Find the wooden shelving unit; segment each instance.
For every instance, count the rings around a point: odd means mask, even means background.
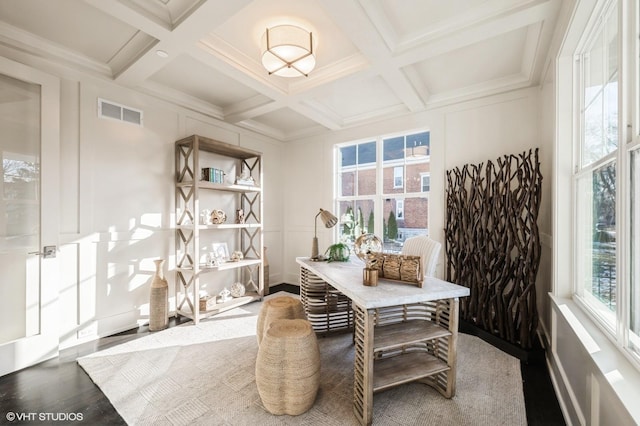
[[[175,194],[176,222],[176,314],[191,318],[196,324],[202,319],[262,298],[264,294],[262,211],[262,153],[195,135],[176,141],[175,148],[175,169],[176,173]],[[235,269],[237,279],[245,285],[246,291],[245,295],[214,306],[210,311],[200,311],[199,296],[202,285],[215,278],[216,273]],[[217,232],[235,232],[234,241],[228,251],[240,250],[244,257],[241,261],[223,263],[217,266],[208,266],[200,261],[205,252],[201,253],[202,237]],[[217,167],[217,164],[204,164],[203,157],[208,153],[230,165],[238,176],[243,168],[249,171],[256,185],[238,185],[228,178],[223,184],[201,180],[201,167]],[[230,193],[234,200],[223,206],[228,220],[221,224],[200,224],[200,210],[209,207],[201,205],[201,200],[208,193]],[[239,208],[244,210],[245,223],[235,223],[235,211]]]

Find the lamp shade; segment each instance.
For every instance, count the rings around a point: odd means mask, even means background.
[[[317,218],[320,217],[322,222],[326,228],[330,228],[336,225],[338,221],[337,217],[330,212],[321,208],[320,208],[318,213],[316,214],[314,222],[314,237],[312,243],[312,252],[311,259],[319,259],[318,243],[317,232]]]
[[[326,210],[320,209],[320,214],[319,212],[320,217],[326,228],[330,228],[336,225],[338,221],[337,217],[335,216],[330,212]]]
[[[261,46],[262,56],[262,63],[269,73],[279,76],[286,77],[291,77],[308,76],[309,72],[315,67],[316,62],[313,44],[313,37],[312,33],[300,27],[292,25],[281,25],[268,28],[262,38]]]

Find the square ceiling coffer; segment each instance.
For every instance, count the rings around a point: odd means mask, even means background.
[[[104,99],[98,98],[98,116],[101,118],[113,119],[141,126],[143,125],[143,111],[129,107],[110,101]]]

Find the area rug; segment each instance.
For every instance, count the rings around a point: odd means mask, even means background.
[[[255,328],[261,303],[255,302],[204,320],[195,326],[191,322],[164,330],[78,359],[79,363],[129,425],[358,425],[353,413],[353,363],[354,349],[350,333],[318,338],[321,355],[321,386],[314,405],[308,412],[298,416],[274,416],[263,408],[255,382],[255,361],[258,349]],[[527,425],[519,361],[476,337],[460,334],[458,341],[458,367],[456,396],[448,400],[429,386],[417,383],[403,385],[374,395],[373,425]]]

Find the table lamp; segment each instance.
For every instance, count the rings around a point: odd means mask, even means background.
[[[321,208],[319,212],[315,217],[314,232],[314,236],[312,244],[312,250],[311,259],[315,260],[319,259],[318,247],[317,230],[317,219],[319,215],[326,228],[330,228],[336,225],[339,220],[330,212]]]

